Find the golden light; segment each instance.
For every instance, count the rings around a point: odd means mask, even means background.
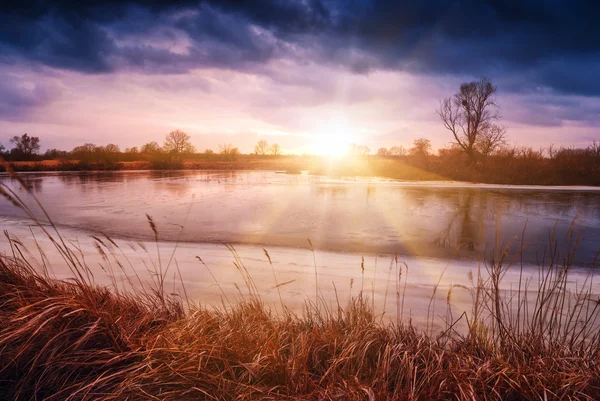
[[[341,156],[348,150],[349,145],[355,142],[354,128],[344,119],[337,119],[327,123],[313,134],[313,141],[311,145],[311,153],[320,155]]]

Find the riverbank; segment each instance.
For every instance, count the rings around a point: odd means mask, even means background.
[[[347,302],[323,298],[305,298],[301,313],[287,308],[281,290],[290,284],[281,277],[269,253],[265,251],[275,285],[270,288],[279,301],[272,307],[264,303],[258,284],[265,284],[260,277],[256,280],[233,249],[232,259],[238,274],[237,294],[228,290],[220,279],[214,282],[215,291],[220,291],[221,307],[200,306],[186,297],[185,286],[173,290],[167,278],[182,279],[176,263],[168,263],[169,257],[144,267],[114,263],[120,248],[108,238],[97,238],[102,270],[112,284],[96,285],[97,270],[72,247],[56,237],[55,247],[63,256],[62,266],[72,272],[70,281],[56,281],[50,272],[58,265],[37,264],[16,241],[10,241],[15,253],[0,256],[0,395],[1,399],[91,400],[150,399],[174,400],[211,399],[247,399],[444,400],[449,399],[528,400],[597,399],[600,395],[598,308],[586,282],[573,294],[567,287],[569,267],[556,265],[541,270],[544,281],[532,286],[525,284],[515,292],[500,291],[506,267],[501,254],[487,265],[484,273],[471,278],[471,285],[453,285],[443,291],[437,313],[431,308],[418,319],[426,325],[416,326],[408,313],[390,321],[373,310],[368,282],[357,280],[354,295]],[[408,297],[405,281],[412,267],[401,263],[391,270],[389,296],[401,311]],[[454,309],[455,298],[461,294],[471,299],[471,308],[463,314]],[[315,264],[313,278],[304,287],[318,289],[327,279]],[[139,270],[150,269],[150,284],[138,286]],[[197,267],[213,272],[200,256]],[[444,322],[441,328],[433,325],[433,321]]]
[[[250,158],[244,157],[237,160],[156,160],[82,162],[75,160],[58,160],[24,161],[11,162],[10,164],[17,172],[40,171],[110,171],[121,170],[125,171],[154,170],[280,170],[284,172],[299,173],[301,169],[308,170],[314,163],[312,158],[307,159],[294,157],[282,157],[273,158]]]
[[[334,177],[379,177],[415,181],[440,181],[449,179],[442,175],[416,167],[399,160],[389,159],[350,158],[346,159],[323,156],[281,156],[273,157],[267,156],[261,157],[242,155],[233,160],[216,157],[205,159],[166,160],[108,161],[91,161],[63,160],[19,161],[9,163],[15,172],[59,172],[129,171],[196,170],[201,171],[205,170],[244,171],[252,170],[275,171],[287,174],[299,174],[303,171],[313,175],[320,175]]]
[[[299,174],[302,170],[314,175],[323,175],[333,177],[381,177],[409,181],[463,181],[467,182],[509,185],[577,185],[600,186],[600,158],[587,155],[574,156],[569,158],[550,159],[536,153],[535,157],[528,154],[524,156],[507,155],[501,156],[490,156],[474,163],[468,160],[461,154],[439,156],[429,155],[424,157],[410,156],[371,156],[337,157],[310,155],[286,155],[272,156],[238,155],[234,157],[218,155],[196,155],[183,159],[169,159],[162,156],[154,158],[148,157],[143,160],[131,160],[107,159],[86,161],[66,159],[60,160],[18,161],[9,163],[15,171],[96,171],[119,170],[273,170],[291,174]]]

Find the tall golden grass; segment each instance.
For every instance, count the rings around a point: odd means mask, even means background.
[[[522,272],[518,287],[509,292],[500,286],[509,266],[508,247],[496,251],[468,286],[454,285],[448,292],[445,330],[415,327],[409,319],[387,322],[377,316],[364,288],[348,304],[331,307],[321,298],[307,300],[302,315],[285,308],[285,299],[281,298],[283,312],[276,314],[262,302],[250,273],[232,247],[233,258],[250,294],[242,301],[228,301],[218,308],[203,307],[169,293],[165,288],[167,269],[157,258],[151,287],[135,286],[136,276],[130,274],[131,288],[95,285],[93,273],[80,254],[63,239],[53,223],[41,227],[62,256],[62,261],[72,270],[72,280],[62,281],[53,278],[43,256],[38,266],[20,241],[6,234],[11,252],[0,255],[0,399],[35,400],[418,400],[600,400],[600,338],[598,332],[600,301],[592,291],[594,268],[576,290],[567,283],[573,255],[558,255],[552,246],[538,272],[539,280],[532,284]],[[452,291],[466,291],[473,297],[472,310],[452,317]],[[98,237],[98,249],[106,258],[107,274],[115,276],[114,269],[128,269],[121,263],[109,264],[108,242],[118,249],[118,244]],[[17,207],[26,208],[17,193],[0,183],[0,193]],[[401,316],[404,291],[402,277],[396,274],[397,315]],[[158,240],[158,230],[149,216],[149,223]],[[320,285],[315,264],[315,287]],[[275,285],[279,287],[276,272],[273,268]],[[459,324],[466,324],[466,330],[457,329]]]

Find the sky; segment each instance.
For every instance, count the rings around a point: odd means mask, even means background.
[[[497,98],[501,119],[511,143],[536,147],[551,145],[584,146],[600,137],[600,25],[597,21],[600,5],[596,0],[487,0],[434,0],[412,1],[322,0],[171,1],[143,0],[131,1],[25,0],[0,2],[0,143],[10,148],[9,138],[26,132],[41,138],[42,149],[53,148],[69,149],[87,142],[103,145],[114,142],[124,148],[162,140],[171,129],[186,130],[198,150],[217,149],[219,144],[230,143],[249,153],[260,138],[280,145],[284,153],[322,152],[324,148],[357,143],[375,149],[400,145],[407,147],[418,137],[430,138],[434,148],[447,147],[451,139],[436,113],[441,99],[455,94],[461,83],[487,77],[498,87]]]

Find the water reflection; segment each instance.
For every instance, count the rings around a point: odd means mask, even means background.
[[[162,180],[155,183],[155,189],[160,192],[165,192],[172,196],[176,198],[181,198],[191,194],[191,183],[186,181],[182,181],[174,182]]]
[[[305,175],[290,175],[256,171],[153,171],[46,174],[27,174],[22,177],[56,222],[86,229],[95,229],[130,238],[143,238],[147,235],[146,214],[151,215],[160,226],[167,227],[176,224],[186,224],[181,240],[187,241],[238,242],[300,247],[306,247],[306,238],[310,237],[316,247],[342,251],[391,253],[400,252],[417,256],[454,257],[459,256],[474,257],[501,244],[519,239],[527,222],[526,242],[529,259],[535,262],[536,251],[548,246],[548,233],[556,228],[557,239],[566,236],[571,228],[581,235],[579,259],[588,262],[600,245],[600,191],[565,191],[559,190],[411,185],[357,180],[349,182]],[[0,200],[0,216],[20,216],[9,202]],[[4,175],[0,180],[13,188],[18,188],[18,182]],[[179,236],[163,231],[161,238],[175,241]]]
[[[368,186],[366,189],[366,195],[368,200],[370,199],[374,199],[376,194],[376,187],[372,186]]]
[[[476,217],[473,216],[473,204],[475,195],[472,191],[458,195],[453,205],[455,209],[447,224],[440,232],[434,243],[439,246],[456,248],[458,250],[465,249],[469,251],[475,251],[477,246],[481,242],[484,213],[480,204],[477,208]],[[485,199],[478,199],[479,201],[485,203]],[[474,223],[479,221],[479,224]],[[479,231],[476,227],[479,226]]]
[[[318,196],[323,197],[334,198],[338,198],[345,197],[348,192],[349,187],[341,185],[319,185],[315,187],[315,191]]]
[[[29,175],[19,176],[19,179],[11,177],[7,179],[9,179],[12,187],[18,190],[23,190],[22,185],[25,185],[26,189],[31,192],[36,193],[41,191],[43,186],[43,180],[38,177]]]

